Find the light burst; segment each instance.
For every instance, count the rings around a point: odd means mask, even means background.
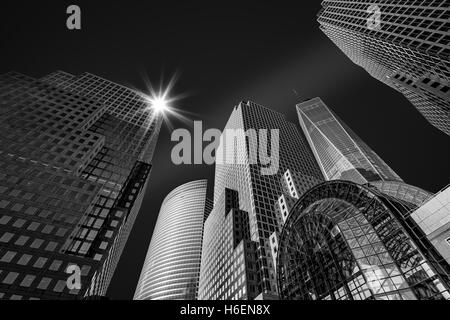
[[[176,119],[186,123],[192,123],[192,120],[181,113],[187,114],[191,113],[180,109],[174,106],[175,102],[184,98],[187,96],[186,94],[172,95],[172,91],[178,79],[178,73],[175,73],[170,79],[167,85],[164,85],[163,79],[161,79],[159,88],[157,89],[152,85],[149,79],[146,75],[142,75],[146,86],[146,93],[142,93],[142,96],[148,104],[144,111],[152,113],[152,121],[161,116],[164,122],[170,130],[173,130],[171,119]]]

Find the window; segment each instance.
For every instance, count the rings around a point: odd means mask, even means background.
[[[6,216],[6,215],[0,218],[0,224],[5,225],[11,220],[11,217],[10,216]]]
[[[16,279],[17,278],[19,274],[15,272],[10,272],[5,278],[3,281],[4,284],[8,284],[9,285],[13,284]]]
[[[66,286],[66,281],[62,280],[59,280],[55,286],[53,290],[56,292],[62,292]]]
[[[0,208],[6,208],[10,202],[6,200],[1,200],[0,203]]]
[[[81,274],[82,276],[86,276],[88,275],[91,268],[90,266],[84,265],[81,270]]]
[[[24,206],[23,204],[16,204],[10,209],[17,212],[20,212]]]
[[[32,257],[31,255],[26,254],[22,255],[22,256],[17,263],[20,265],[27,265],[31,259]]]
[[[43,228],[42,233],[48,234],[51,233],[54,228],[54,227],[50,225],[47,225]]]
[[[17,228],[21,228],[25,223],[26,221],[22,219],[17,219],[19,220],[16,220],[14,224],[12,225]]]
[[[46,290],[50,284],[51,283],[51,279],[49,278],[43,278],[39,284],[38,287],[38,289]]]
[[[56,249],[57,245],[57,243],[55,242],[49,242],[45,249],[47,251],[54,251]]]
[[[31,231],[36,231],[36,230],[39,226],[40,224],[36,222],[32,222],[27,229]]]
[[[43,267],[47,261],[48,259],[43,257],[39,257],[36,262],[35,261],[34,267],[39,268],[43,268]]]
[[[6,232],[6,234],[5,232],[1,238],[0,237],[0,242],[7,243],[9,242],[14,235],[14,234]]]
[[[31,244],[31,248],[37,249],[42,245],[44,241],[41,239],[35,239],[33,243]]]
[[[15,243],[15,244],[20,246],[24,246],[27,241],[28,241],[29,237],[27,236],[20,236],[18,240]]]
[[[67,230],[68,229],[63,228],[59,228],[56,234],[58,236],[62,237],[66,234]]]
[[[30,207],[26,210],[25,211],[26,214],[31,214],[29,215],[34,214],[37,212],[37,208],[33,207]]]
[[[51,265],[49,269],[53,271],[58,271],[61,265],[62,265],[62,261],[58,260],[55,260]]]
[[[33,275],[26,275],[20,285],[21,286],[26,287],[30,287],[32,283],[36,277]]]
[[[0,261],[3,262],[9,263],[14,258],[16,254],[16,252],[10,251],[6,252],[5,254]]]
[[[101,254],[97,254],[94,256],[94,260],[99,261],[102,259],[102,255]]]

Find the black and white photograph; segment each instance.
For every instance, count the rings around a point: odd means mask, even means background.
[[[197,1],[122,1],[5,1],[0,4],[0,307],[28,305],[43,308],[70,302],[70,308],[137,306],[147,311],[160,310],[170,319],[282,318],[283,310],[323,309],[326,303],[346,310],[363,303],[390,305],[412,300],[450,301],[450,2],[446,0],[419,0]]]

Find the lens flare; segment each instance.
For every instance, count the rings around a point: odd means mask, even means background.
[[[193,122],[189,116],[199,116],[194,113],[188,111],[184,108],[180,109],[175,106],[179,100],[186,98],[188,94],[183,94],[173,95],[172,92],[179,75],[176,73],[166,82],[161,77],[159,88],[155,88],[151,83],[147,75],[143,74],[142,75],[146,88],[144,92],[140,91],[140,95],[148,104],[142,112],[149,113],[151,114],[150,118],[152,123],[161,119],[163,122],[171,131],[174,130],[174,126],[171,120],[180,121],[191,127]]]
[[[158,97],[160,96],[153,98],[151,98],[151,97],[147,99],[150,105],[150,108],[154,109],[157,113],[163,113],[167,112],[170,108],[168,104],[168,101],[163,97]]]

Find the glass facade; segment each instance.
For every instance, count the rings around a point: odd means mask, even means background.
[[[224,131],[226,133],[228,129],[238,132],[233,143],[235,147],[232,151],[225,147],[228,143],[223,135],[217,152],[214,193],[214,209],[205,224],[205,239],[215,239],[211,244],[203,246],[202,265],[200,280],[200,297],[206,299],[225,298],[224,293],[230,293],[227,297],[235,297],[231,292],[232,282],[225,282],[221,284],[226,275],[220,274],[213,276],[219,270],[225,268],[223,259],[216,260],[215,255],[218,251],[226,257],[235,255],[233,247],[228,244],[226,237],[231,237],[233,231],[230,224],[221,223],[224,213],[220,208],[227,197],[224,194],[226,189],[233,190],[239,194],[239,209],[245,212],[248,217],[250,243],[243,241],[243,250],[255,250],[256,261],[255,266],[246,270],[254,270],[248,278],[252,283],[246,293],[250,299],[270,299],[277,296],[277,288],[275,274],[269,239],[273,232],[279,230],[279,220],[274,210],[274,206],[282,192],[281,178],[288,168],[306,176],[311,176],[322,181],[323,177],[305,138],[297,129],[294,124],[287,121],[284,115],[252,102],[242,102],[234,108]],[[279,136],[279,148],[271,152],[279,151],[279,171],[273,175],[262,175],[260,169],[264,167],[259,158],[256,164],[250,160],[250,150],[258,150],[257,141],[248,138],[246,132],[252,129],[257,131],[265,129],[270,137],[270,129],[278,130]],[[237,266],[243,268],[246,263],[241,260]],[[228,163],[222,159],[234,159],[234,163]],[[245,296],[238,293],[237,298]],[[223,238],[217,239],[220,234]],[[267,145],[271,145],[270,139]]]
[[[301,127],[309,143],[317,161],[323,173],[327,180],[339,179],[352,181],[356,183],[363,184],[373,181],[388,180],[401,181],[400,177],[370,148],[349,128],[330,110],[320,98],[315,98],[296,105]]]
[[[226,188],[217,202],[205,224],[205,231],[203,242],[199,294],[199,300],[247,300],[254,299],[258,294],[257,287],[256,243],[250,240],[248,212],[239,209],[239,194],[234,190]]]
[[[0,299],[70,299],[105,295],[107,289],[140,207],[151,169],[151,160],[163,118],[149,111],[148,105],[140,93],[91,74],[76,76],[59,71],[40,79],[36,79],[14,72],[0,75],[1,127],[0,160]],[[69,276],[66,271],[72,264],[81,268],[81,289],[69,289],[66,282]]]
[[[300,197],[311,188],[323,182],[323,179],[319,179],[315,177],[300,174],[291,170],[287,170],[281,179],[281,182],[283,193],[278,199],[274,206],[274,210],[279,222],[279,228],[271,235],[269,240],[273,262],[276,270],[278,249],[278,241],[280,233],[284,224],[288,218],[291,211]]]
[[[440,253],[446,261],[446,262],[450,264],[450,185],[431,197],[418,208],[412,212],[409,213],[410,218],[417,224],[427,237]]]
[[[384,0],[375,2],[364,0],[326,0],[322,2],[323,9],[317,14],[321,30],[356,64],[362,67],[372,76],[402,93],[430,123],[443,132],[450,135],[450,65],[449,28],[450,10],[447,0],[414,0],[406,2],[400,2],[396,0]],[[369,27],[369,22],[375,14],[374,4],[380,12],[380,24],[375,28]]]
[[[187,183],[177,188],[167,195],[162,204],[139,281],[136,290],[134,300],[196,300],[198,296],[198,287],[201,259],[204,222],[212,208],[212,202],[206,198],[207,192],[207,180],[200,180]]]
[[[278,263],[277,267],[280,295],[281,299],[304,300],[361,300],[372,299],[381,300],[450,299],[450,267],[435,248],[423,235],[419,234],[413,220],[405,218],[413,206],[399,201],[389,196],[349,181],[335,180],[318,185],[303,195],[292,210],[283,228],[279,241]]]
[[[369,187],[374,187],[378,190],[385,194],[390,196],[396,199],[410,203],[416,206],[420,206],[421,205],[433,197],[433,194],[429,192],[415,186],[410,185],[400,181],[375,181],[368,184]]]

